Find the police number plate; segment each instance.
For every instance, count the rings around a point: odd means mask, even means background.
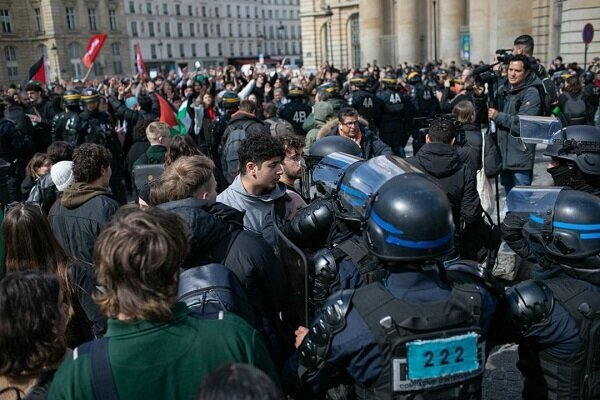
[[[432,387],[443,386],[470,379],[482,373],[484,343],[478,343],[479,334],[471,332],[466,334],[445,338],[429,340],[418,340],[407,343],[407,359],[393,359],[394,391],[417,390]]]

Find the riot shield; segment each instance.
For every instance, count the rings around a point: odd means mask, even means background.
[[[286,272],[291,292],[290,306],[291,305],[290,315],[292,326],[296,326],[301,325],[307,327],[309,322],[308,299],[309,290],[308,285],[308,270],[309,266],[307,258],[303,251],[296,246],[284,235],[276,224],[274,224],[276,243],[276,251]]]
[[[544,117],[519,115],[520,135],[521,140],[526,143],[537,144],[551,144],[553,140],[554,135],[561,130],[562,126],[559,120],[553,117]]]
[[[527,226],[530,232],[547,232],[552,230],[552,225],[554,213],[554,207],[558,196],[565,187],[560,187],[546,186],[542,187],[526,186],[515,186],[508,194],[506,200],[506,207],[509,212],[520,214],[528,218]]]
[[[312,183],[317,186],[318,190],[323,194],[331,194],[336,191],[341,180],[346,170],[352,165],[358,162],[364,162],[365,160],[359,157],[339,152],[334,152],[325,157],[316,165],[312,171]]]

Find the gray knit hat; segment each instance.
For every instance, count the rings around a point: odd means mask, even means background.
[[[60,161],[52,166],[50,173],[53,181],[56,186],[57,190],[62,192],[72,184],[74,180],[73,171],[73,161]]]

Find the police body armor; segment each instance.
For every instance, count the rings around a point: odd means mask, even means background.
[[[80,145],[83,141],[80,136],[81,134],[81,121],[79,117],[79,112],[68,110],[58,114],[53,118],[52,125],[52,141],[65,141],[74,146]]]
[[[415,393],[420,393],[423,399],[479,399],[481,395],[481,384],[485,363],[485,338],[479,324],[482,306],[481,295],[477,286],[472,284],[454,285],[447,300],[429,303],[407,303],[392,296],[379,282],[357,290],[352,300],[353,305],[362,317],[375,337],[383,357],[382,372],[374,383],[367,387],[359,385],[355,388],[358,399],[415,399]]]
[[[559,302],[576,322],[582,344],[580,350],[567,358],[554,356],[539,346],[529,343],[519,346],[520,361],[518,366],[525,377],[523,399],[580,399],[587,400],[600,398],[600,327],[600,294],[590,292],[583,282],[565,275],[546,280],[525,282],[515,287],[520,293],[521,302],[515,300],[515,305],[522,310],[543,310],[540,315],[532,317],[520,327],[525,332],[530,326],[547,322],[554,306],[554,300]]]
[[[308,115],[312,112],[312,108],[306,104],[301,101],[301,99],[294,99],[288,103],[284,104],[277,112],[277,116],[289,122],[293,126],[295,134],[303,136],[307,134],[303,131],[302,126]]]
[[[111,124],[109,115],[103,112],[96,111],[91,113],[86,110],[78,115],[81,120],[82,142],[100,144],[112,151],[112,149],[110,145],[113,138],[114,131]],[[113,157],[117,156],[114,153]]]
[[[382,106],[380,101],[374,94],[364,90],[357,90],[352,93],[352,95],[349,101],[349,105],[356,109],[360,116],[367,120],[369,123],[369,127],[372,131],[377,128],[379,120],[381,116],[381,110]]]

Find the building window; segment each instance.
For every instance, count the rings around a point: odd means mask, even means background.
[[[249,54],[253,54],[254,53],[253,48],[253,42],[249,42],[248,48]]]
[[[168,5],[167,3],[163,3],[163,13],[164,15],[168,15]]]
[[[230,56],[233,56],[234,54],[234,43],[232,42],[229,43],[230,51]]]
[[[191,45],[191,49],[192,57],[196,57],[197,55],[196,47],[196,43],[192,43]]]
[[[179,46],[180,57],[185,57],[185,48],[184,43],[180,43]]]
[[[110,29],[111,31],[115,31],[118,29],[117,24],[116,12],[114,9],[110,9],[112,10],[109,10],[109,23]]]
[[[240,18],[241,18],[241,8],[239,5],[236,7],[237,11],[237,17]]]
[[[171,37],[170,23],[169,22],[165,22],[164,24],[164,28],[165,36],[167,37]]]
[[[13,46],[9,46],[5,47],[5,61],[8,63],[17,61],[16,54],[16,48]]]
[[[203,24],[203,33],[204,37],[208,37],[208,26],[207,24]]]
[[[150,3],[146,3],[146,10],[148,14],[152,14],[152,4]]]
[[[217,37],[220,37],[221,35],[220,24],[219,24],[217,25],[216,26],[216,31]]]
[[[213,36],[214,30],[213,24],[210,24],[209,29],[210,27],[210,36]]]
[[[129,1],[129,13],[135,13],[135,5],[133,1]]]
[[[167,54],[168,58],[172,58],[173,57],[172,52],[172,46],[169,42],[167,45]]]
[[[243,42],[240,41],[239,44],[239,52],[240,56],[244,56],[244,51]]]
[[[240,24],[238,24],[238,37],[241,37],[243,35],[242,30],[242,25]]]
[[[194,23],[191,23],[189,24],[190,36],[193,37],[195,36]]]
[[[248,6],[246,6],[246,18],[249,18],[247,19],[251,18],[250,15],[250,7]]]
[[[231,6],[229,5],[226,6],[227,13],[227,17],[231,18]]]
[[[154,59],[158,58],[157,57],[156,49],[156,45],[155,44],[151,44],[150,47],[151,58]]]
[[[202,17],[206,17],[207,16],[206,13],[206,7],[204,6],[201,7],[202,13]]]
[[[93,64],[94,73],[97,77],[98,76],[104,75],[104,68],[102,63],[100,60],[101,56],[96,59],[96,60]]]
[[[193,15],[193,9],[192,5],[188,5],[188,14],[191,18]]]
[[[246,27],[247,29],[247,36],[250,37],[252,36],[251,29],[250,23],[249,25],[248,23]]]
[[[97,30],[96,21],[96,10],[93,8],[88,8],[88,17],[90,29],[91,31],[95,31]]]
[[[36,31],[38,32],[42,32],[43,30],[42,18],[41,9],[39,8],[35,8],[34,11],[35,17]]]
[[[150,21],[149,23],[148,21],[148,26],[149,36],[151,37],[155,37],[154,22]]]
[[[219,15],[219,8],[217,8],[219,7],[215,8],[215,17],[217,18],[221,17]]]
[[[131,21],[131,33],[133,37],[138,37],[137,22],[135,21]]]
[[[211,56],[210,55],[210,47],[209,43],[205,43],[205,52],[207,57]]]
[[[351,16],[350,21],[351,40],[352,62],[354,67],[358,67],[361,65],[360,56],[360,41],[359,22],[359,18],[357,14]]]
[[[221,56],[223,55],[222,47],[222,43],[218,43],[217,46],[218,44],[218,55]]]
[[[178,24],[177,22],[177,29],[178,35],[179,37],[183,37],[183,24],[179,22]]]
[[[271,19],[273,18],[272,11],[273,10],[268,10],[268,18]]]
[[[81,60],[81,53],[82,55],[81,46],[79,43],[70,43],[68,46],[68,51],[71,69],[72,79],[80,79],[83,75],[82,71],[83,71]]]
[[[140,28],[141,34],[144,34],[145,32],[145,26],[144,21],[140,21]]]
[[[296,42],[292,42],[292,54],[297,54],[296,49]]]
[[[176,10],[176,14],[177,16],[181,16],[181,8],[179,4],[176,4],[175,6]]]
[[[68,30],[72,30],[76,29],[75,11],[73,7],[67,7],[66,9],[67,23],[67,28]]]
[[[228,24],[228,36],[231,37],[233,36],[233,33],[232,24]]]

